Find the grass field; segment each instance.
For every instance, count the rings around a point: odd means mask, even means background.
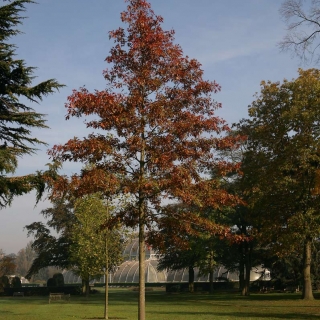
[[[146,320],[230,320],[239,319],[248,320],[252,319],[256,320],[279,319],[312,320],[320,320],[320,294],[315,295],[317,299],[309,302],[301,300],[299,294],[289,293],[253,294],[249,297],[242,297],[236,293],[194,294],[185,293],[179,294],[168,294],[161,290],[146,292],[147,308]],[[103,308],[104,294],[102,292],[91,296],[88,300],[79,296],[72,296],[70,302],[62,301],[56,301],[48,304],[48,297],[0,297],[0,320],[14,320],[19,319],[23,320],[90,319],[103,319]],[[137,309],[138,293],[129,289],[110,289],[109,319],[124,319],[133,320],[137,319]]]

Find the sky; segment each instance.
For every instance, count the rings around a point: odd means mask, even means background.
[[[216,114],[225,119],[230,125],[246,117],[248,107],[254,99],[254,94],[260,91],[261,80],[281,81],[285,78],[290,80],[297,77],[297,71],[299,67],[307,68],[312,66],[301,66],[299,59],[294,57],[288,52],[280,52],[277,45],[286,33],[286,26],[279,13],[281,1],[277,0],[196,0],[150,0],[153,11],[164,18],[163,30],[175,30],[175,42],[182,47],[184,54],[199,61],[204,71],[204,79],[218,82],[222,88],[218,94],[214,95],[214,99],[222,104],[222,108]],[[105,89],[105,81],[101,73],[108,67],[105,60],[113,44],[107,33],[121,26],[120,12],[125,10],[127,4],[122,0],[69,0],[65,1],[49,0],[37,0],[38,4],[28,4],[23,23],[19,29],[24,33],[12,38],[10,42],[17,45],[17,57],[25,60],[27,65],[36,67],[34,83],[53,78],[66,86],[58,92],[45,98],[40,104],[31,106],[38,112],[46,114],[47,123],[50,129],[33,130],[33,135],[46,142],[48,146],[40,148],[35,155],[21,158],[15,175],[23,175],[46,169],[46,164],[50,162],[47,152],[53,145],[64,143],[75,136],[81,138],[87,135],[82,119],[65,120],[66,111],[65,104],[72,90],[84,86],[90,91]],[[46,199],[35,206],[35,193],[15,198],[11,206],[0,211],[0,246],[7,254],[14,253],[25,247],[32,237],[27,237],[25,225],[44,220],[40,212],[51,205]],[[75,163],[65,163],[62,173],[70,174],[78,172],[82,165]]]

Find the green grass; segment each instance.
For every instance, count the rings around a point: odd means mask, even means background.
[[[249,297],[242,297],[235,293],[195,294],[184,293],[180,294],[168,294],[161,290],[146,292],[147,309],[147,320],[230,320],[239,319],[248,320],[252,319],[256,320],[279,319],[312,320],[320,319],[320,294],[316,294],[317,301],[305,301],[300,299],[300,295],[288,293],[282,294],[275,293],[267,294],[253,294]],[[82,297],[72,296],[70,302],[60,301],[55,301],[48,305],[48,297],[0,297],[0,320],[14,320],[19,319],[23,320],[90,319],[103,319],[103,308],[104,294],[99,293],[91,296],[88,300]],[[137,319],[137,311],[138,293],[129,289],[110,289],[109,319],[126,319],[130,320]]]

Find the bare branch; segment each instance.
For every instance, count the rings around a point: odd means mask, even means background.
[[[279,11],[287,26],[287,33],[278,45],[281,51],[292,51],[293,55],[298,56],[304,64],[308,64],[312,62],[319,63],[320,59],[320,52],[317,50],[319,46],[320,42],[318,39],[320,31],[320,0],[312,0],[307,4],[308,1],[298,0],[284,0]],[[309,5],[309,9],[305,8]]]

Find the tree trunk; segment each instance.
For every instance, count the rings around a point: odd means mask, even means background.
[[[105,302],[104,315],[104,319],[108,319],[108,276],[109,278],[108,265],[105,272]]]
[[[86,291],[86,286],[85,281],[82,277],[82,283],[81,290],[83,295],[85,295]]]
[[[139,231],[139,299],[138,316],[138,320],[145,320],[145,236],[144,223],[141,221],[144,221],[144,210],[141,210],[140,216]]]
[[[194,291],[194,268],[193,266],[189,266],[189,292],[193,293]]]
[[[249,295],[250,279],[251,263],[251,259],[249,245],[246,241],[245,243],[243,243],[244,248],[243,257],[243,276],[244,274],[243,285],[241,291],[241,295],[243,296],[247,296]]]
[[[143,188],[145,176],[145,140],[146,142],[145,133],[145,119],[143,115],[141,121],[141,126],[143,129],[141,135],[141,140],[143,141],[140,155],[140,159],[139,186],[139,244],[139,293],[138,316],[138,320],[145,320],[145,237],[146,209],[145,196]],[[144,93],[141,95],[144,96]]]
[[[311,275],[310,269],[311,263],[311,251],[312,239],[308,236],[305,241],[304,247],[303,262],[303,269],[304,283],[302,296],[304,300],[313,300],[314,298],[312,290]]]
[[[250,264],[246,264],[245,271],[245,289],[244,294],[245,296],[249,296],[250,294],[250,276],[251,266]]]
[[[213,277],[214,271],[211,269],[209,273],[209,293],[212,294],[213,292]]]
[[[108,278],[109,274],[108,270],[109,266],[108,259],[109,259],[108,240],[108,228],[106,229],[105,240],[105,300],[104,315],[104,319],[108,319]],[[109,220],[109,202],[107,199],[107,220]]]
[[[247,243],[245,244],[246,252],[245,250],[246,255],[245,260],[245,271],[246,273],[245,278],[246,294],[244,295],[249,296],[250,294],[250,281],[251,265],[252,243]]]
[[[239,289],[241,293],[241,295],[246,295],[244,294],[245,282],[245,278],[244,259],[243,246],[241,243],[240,248],[240,253],[239,270]]]
[[[106,236],[106,246],[105,248],[106,252],[106,256],[105,277],[105,302],[104,315],[104,319],[108,319],[108,278],[109,274],[108,269],[108,244],[107,233]]]
[[[244,278],[243,288],[242,286],[241,295],[243,296],[247,296],[248,294],[248,289],[246,280]]]
[[[85,296],[87,298],[89,297],[90,291],[89,278],[85,278],[87,279],[82,279],[82,292]]]

